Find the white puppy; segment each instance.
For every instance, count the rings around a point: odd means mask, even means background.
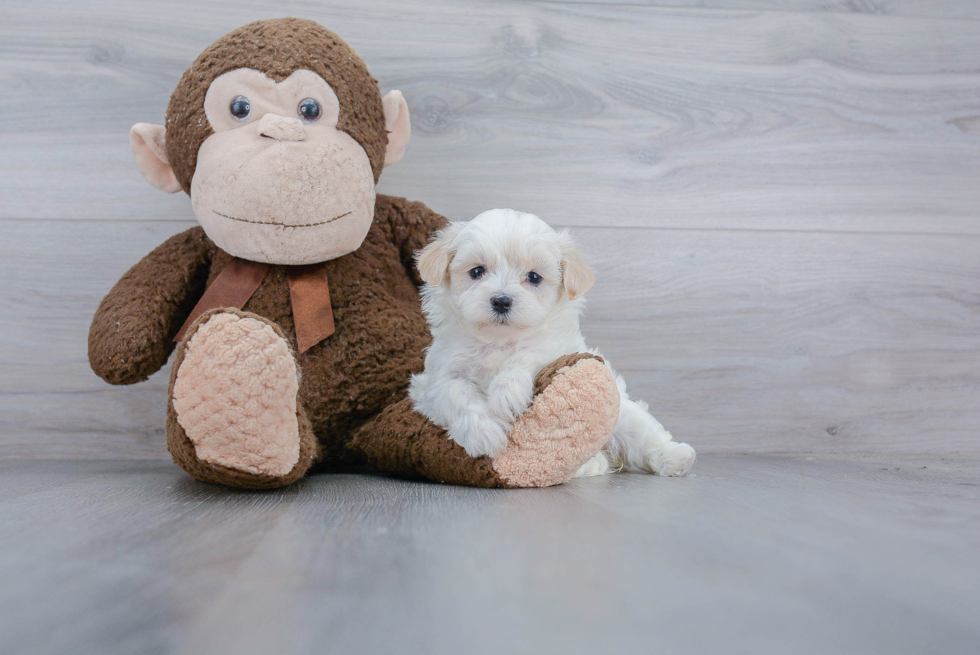
[[[447,430],[450,436],[472,456],[496,456],[506,448],[512,422],[531,405],[535,375],[546,365],[564,354],[598,351],[587,348],[578,324],[585,292],[594,284],[595,275],[583,260],[567,230],[559,233],[534,215],[499,208],[482,213],[469,222],[450,223],[418,256],[418,269],[426,284],[422,292],[423,306],[434,340],[426,355],[424,372],[413,377],[409,392],[416,410]],[[648,411],[645,402],[629,400],[622,376],[615,375],[621,397],[620,417],[605,450],[580,468],[576,476],[596,475],[631,467],[666,476],[684,475],[695,461],[695,452],[689,445],[677,442]]]

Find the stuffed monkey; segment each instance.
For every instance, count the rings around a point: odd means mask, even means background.
[[[373,469],[397,475],[488,487],[531,487],[562,483],[602,448],[616,422],[619,395],[608,371],[593,355],[566,356],[540,372],[535,402],[514,425],[508,448],[495,459],[470,457],[440,429],[415,412],[405,393],[411,373],[420,371],[430,337],[421,311],[413,255],[446,220],[418,202],[375,194],[382,168],[401,159],[411,133],[407,104],[398,90],[383,96],[361,59],[339,37],[314,22],[289,18],[255,22],[229,33],[205,50],[184,74],[171,97],[164,126],[139,123],[131,129],[131,144],[139,170],[152,185],[167,192],[188,192],[199,225],[168,239],[126,273],[99,305],[89,333],[89,359],[94,372],[111,384],[133,384],[160,370],[176,347],[169,388],[167,440],[174,461],[197,480],[245,488],[282,487],[313,471]]]

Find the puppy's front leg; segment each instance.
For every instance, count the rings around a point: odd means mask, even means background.
[[[456,378],[448,381],[445,388],[439,392],[437,401],[439,414],[446,419],[446,428],[450,438],[460,445],[470,456],[475,457],[486,455],[494,457],[504,451],[508,444],[509,423],[497,416],[491,411],[481,390],[475,385],[467,380]]]
[[[487,402],[491,411],[499,417],[509,422],[513,421],[527,410],[533,400],[534,380],[533,373],[519,362],[515,361],[501,369],[491,382],[487,392]]]

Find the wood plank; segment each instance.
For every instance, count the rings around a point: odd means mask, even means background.
[[[317,475],[282,491],[244,493],[193,482],[172,464],[144,462],[8,462],[0,479],[0,625],[5,655],[36,653],[383,653],[428,654],[651,652],[711,653],[738,652],[811,655],[973,653],[978,649],[980,502],[976,460],[911,457],[896,459],[710,456],[700,458],[694,476],[675,480],[621,473],[540,490],[485,490],[348,475]]]
[[[628,5],[649,7],[670,8],[805,12],[814,13],[837,13],[897,16],[917,18],[919,17],[969,19],[975,20],[980,19],[980,5],[970,0],[541,0],[547,2]]]
[[[814,451],[825,452],[980,450],[980,238],[910,235],[583,228],[575,230],[600,275],[585,317],[585,333],[626,377],[635,396],[648,400],[667,428],[702,452]],[[0,454],[23,457],[166,457],[162,435],[167,371],[131,388],[110,388],[89,371],[85,355],[88,321],[102,296],[131,263],[187,224],[149,221],[3,221],[6,237],[0,244],[0,304],[16,309],[0,316]]]
[[[980,30],[970,21],[853,14],[699,10],[615,5],[457,1],[359,3],[350,0],[329,4],[294,2],[288,11],[320,20],[347,38],[370,65],[384,89],[402,88],[414,115],[415,137],[405,162],[384,175],[382,191],[423,199],[447,215],[464,219],[492,206],[516,206],[574,225],[979,233],[980,115]],[[166,197],[149,187],[134,169],[127,144],[127,128],[136,121],[161,121],[170,91],[187,64],[213,39],[247,20],[281,14],[280,4],[263,0],[228,12],[222,3],[206,1],[164,3],[111,0],[93,5],[43,4],[21,0],[0,7],[0,137],[0,218],[191,219],[186,197]]]
[[[980,242],[976,238],[733,232],[626,231],[622,233],[578,231],[595,255],[600,277],[584,321],[589,338],[604,351],[677,438],[724,451],[817,451],[822,452],[980,450],[980,256]]]

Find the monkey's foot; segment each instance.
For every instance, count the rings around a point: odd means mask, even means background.
[[[601,360],[593,355],[577,354],[559,358],[539,373],[535,385],[535,397],[529,408],[515,422],[508,439],[508,448],[494,459],[486,456],[472,457],[441,428],[413,409],[411,398],[406,398],[389,406],[355,433],[348,447],[364,456],[371,465],[387,473],[478,487],[545,487],[571,480],[576,471],[606,445],[619,417],[619,393],[612,375]]]
[[[507,487],[540,487],[560,484],[571,479],[579,468],[594,457],[608,441],[618,420],[620,396],[613,376],[600,358],[593,355],[580,353],[561,357],[539,373],[535,385],[536,396],[529,409],[516,420],[509,436],[510,443],[507,449],[493,460],[493,467]]]
[[[209,311],[194,323],[180,345],[172,370],[168,419],[168,445],[176,463],[198,480],[248,488],[266,488],[282,486],[301,477],[313,461],[317,444],[297,398],[299,388],[297,364],[289,344],[276,325],[259,316],[231,309]]]
[[[592,355],[577,354],[559,358],[539,374],[535,386],[535,397],[530,407],[514,424],[507,449],[493,460],[489,456],[472,457],[442,429],[414,410],[411,398],[406,398],[391,405],[357,431],[348,447],[363,455],[373,466],[385,472],[408,477],[420,477],[435,481],[483,487],[538,487],[559,484],[570,480],[578,468],[597,454],[609,439],[618,419],[619,393],[612,375],[601,360]]]

